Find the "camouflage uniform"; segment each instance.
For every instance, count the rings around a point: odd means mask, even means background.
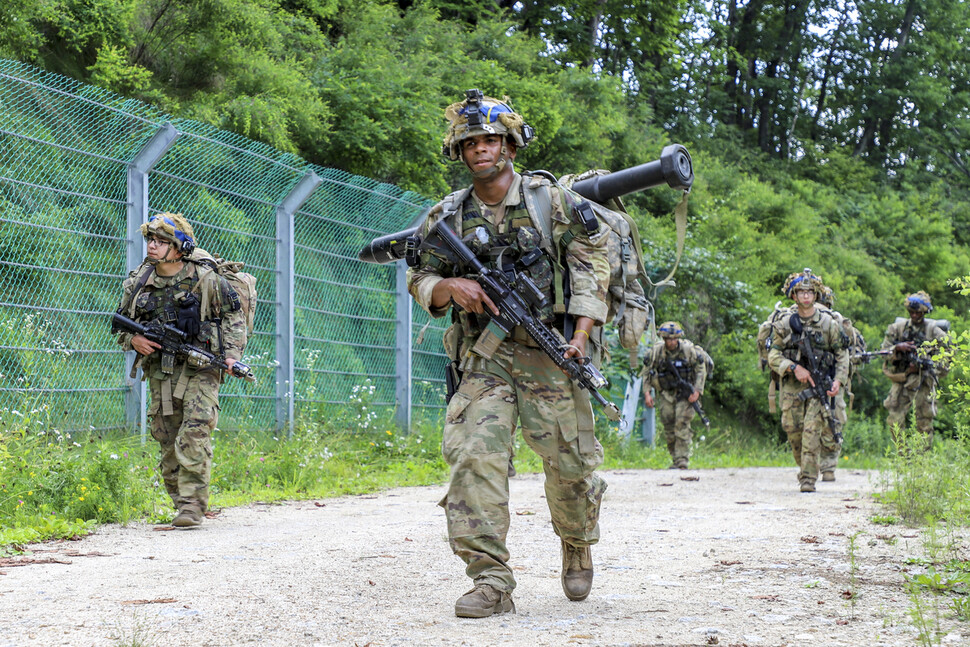
[[[936,415],[936,387],[939,379],[946,376],[948,365],[945,361],[936,361],[933,370],[920,366],[917,372],[907,373],[911,358],[897,350],[884,361],[883,372],[892,382],[890,391],[883,404],[888,411],[887,423],[895,439],[898,428],[906,424],[906,417],[911,407],[915,410],[917,431],[925,437],[927,450],[932,446],[933,434],[933,421]],[[887,350],[902,342],[911,341],[918,345],[933,341],[943,345],[947,344],[948,338],[944,330],[933,320],[925,318],[915,326],[910,318],[899,318],[887,328],[881,348]]]
[[[589,546],[599,539],[598,515],[606,483],[594,470],[603,462],[603,449],[594,436],[594,421],[588,394],[574,385],[520,328],[516,328],[508,338],[500,340],[485,330],[486,318],[455,308],[444,342],[449,356],[460,361],[461,383],[447,407],[442,452],[452,471],[448,491],[440,504],[445,510],[451,549],[464,560],[469,578],[508,593],[516,587],[505,542],[509,526],[508,466],[517,420],[521,427],[524,441],[542,458],[547,502],[556,534],[573,546]],[[489,266],[529,257],[540,237],[524,203],[524,182],[534,187],[549,182],[540,176],[515,175],[502,206],[506,212],[497,226],[493,211],[473,197],[472,191],[458,192],[433,208],[421,230],[423,236],[447,211],[449,225],[473,244],[475,253]],[[607,226],[603,225],[592,236],[564,210],[565,192],[554,187],[550,189],[553,240],[562,242],[562,257],[568,269],[571,292],[567,314],[603,322],[607,314],[606,295],[610,269],[605,250]],[[435,253],[422,253],[419,266],[408,270],[408,288],[417,303],[434,317],[443,317],[449,307],[434,308],[431,301],[435,285],[446,277],[463,276],[462,270]],[[562,309],[556,305],[555,269],[546,254],[523,268],[549,299],[550,305],[540,313],[544,320],[562,330]],[[488,234],[488,244],[472,236],[479,227]]]
[[[675,377],[666,365],[668,361],[674,363],[683,379],[687,380],[699,394],[703,395],[707,374],[704,349],[681,337],[676,350],[669,352],[664,341],[656,343],[644,359],[644,391],[653,387],[658,395],[657,407],[664,429],[667,448],[671,456],[674,467],[687,467],[691,453],[692,430],[691,424],[696,412],[686,397],[680,397],[680,390]]]
[[[812,347],[815,352],[824,354],[823,367],[833,372],[833,379],[844,385],[848,382],[849,355],[847,351],[848,341],[841,327],[829,312],[817,306],[813,315],[807,319],[803,319],[796,314],[780,318],[774,323],[771,348],[768,359],[771,370],[781,375],[781,394],[782,426],[789,440],[796,463],[800,466],[799,481],[804,485],[808,484],[813,488],[818,475],[820,456],[824,453],[832,453],[838,450],[821,402],[816,398],[799,399],[798,395],[809,385],[798,381],[792,372],[797,363],[807,368],[797,344],[801,337],[792,330],[791,317],[800,317],[804,334],[810,335]]]
[[[835,397],[835,412],[838,432],[842,433],[847,421],[847,414],[852,405],[854,398],[852,387],[852,382],[858,369],[858,360],[853,360],[852,356],[866,351],[866,342],[860,331],[854,327],[851,320],[842,316],[839,312],[820,306],[816,306],[823,309],[831,315],[842,329],[848,341],[849,364],[848,371],[848,381],[842,384],[839,392]],[[833,472],[837,467],[841,449],[842,443],[836,441],[830,430],[827,426],[822,438],[823,451],[819,463],[820,470],[824,473]]]
[[[210,435],[218,420],[218,391],[223,378],[222,371],[194,369],[179,358],[171,363],[158,351],[148,356],[139,356],[138,362],[150,387],[150,405],[148,409],[152,435],[160,444],[160,472],[167,492],[178,510],[192,509],[204,514],[208,507],[209,486],[212,457]],[[137,321],[146,322],[159,318],[178,328],[180,316],[196,317],[200,324],[200,332],[187,342],[218,354],[220,329],[226,359],[241,360],[246,340],[246,321],[235,293],[226,280],[214,272],[206,272],[199,286],[199,267],[187,260],[181,270],[174,276],[164,277],[152,272],[143,288],[133,295],[145,266],[130,273],[123,286],[122,308],[127,304],[124,313]],[[192,312],[186,315],[184,304],[191,310],[193,292],[199,301],[209,304],[208,313]],[[118,342],[127,350],[132,350],[130,333],[121,333]]]

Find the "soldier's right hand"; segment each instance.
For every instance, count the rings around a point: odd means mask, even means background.
[[[808,382],[811,386],[815,386],[814,380],[812,379],[810,371],[804,367],[800,365],[795,365],[794,371],[794,375],[797,380],[802,383]]]
[[[894,346],[894,350],[901,353],[906,353],[914,351],[916,347],[915,343],[912,341],[906,341],[898,343]]]
[[[650,408],[654,408],[655,404],[652,395],[648,392],[644,394],[644,402],[646,407]]]
[[[446,291],[452,301],[466,311],[478,314],[484,314],[486,308],[495,315],[499,315],[500,311],[484,291],[478,282],[470,279],[458,278],[449,278],[441,281],[435,287],[436,293],[440,288]]]
[[[130,341],[131,345],[139,354],[147,356],[152,354],[156,350],[160,349],[161,345],[148,339],[144,336],[140,334],[135,334]]]

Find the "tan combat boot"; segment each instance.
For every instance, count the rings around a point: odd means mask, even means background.
[[[832,482],[836,480],[835,476],[834,471],[825,471],[822,475],[822,481],[828,482]]]
[[[561,576],[562,587],[567,598],[574,601],[582,601],[590,594],[594,570],[591,557],[591,551],[589,546],[576,547],[562,540],[562,554],[563,564]]]
[[[180,510],[177,516],[173,519],[172,524],[173,526],[183,528],[200,526],[204,517],[202,512],[196,508],[192,507],[185,507]]]
[[[800,483],[800,492],[806,493],[815,492],[816,490],[814,481],[805,480]]]
[[[457,617],[480,618],[488,617],[495,614],[500,614],[508,612],[515,613],[515,607],[510,594],[499,590],[488,584],[476,584],[474,588],[459,598],[455,605],[455,612]]]

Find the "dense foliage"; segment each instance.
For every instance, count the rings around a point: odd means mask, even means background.
[[[519,157],[523,166],[567,173],[594,167],[617,169],[655,158],[666,142],[684,143],[693,153],[697,178],[691,198],[689,238],[676,283],[657,298],[658,318],[682,320],[691,336],[710,350],[718,367],[708,400],[726,413],[773,430],[754,350],[755,330],[780,295],[785,275],[809,265],[835,290],[837,308],[856,322],[871,346],[877,346],[907,293],[924,288],[956,331],[966,329],[966,309],[946,280],[970,273],[970,47],[970,5],[939,0],[811,0],[717,0],[582,1],[564,6],[543,0],[407,1],[345,0],[56,0],[40,3],[10,0],[0,16],[0,56],[15,58],[144,100],[174,115],[207,121],[317,162],[394,183],[433,197],[464,181],[460,168],[441,158],[442,108],[472,86],[494,95],[507,94],[538,131],[540,139]],[[661,276],[673,264],[674,230],[668,215],[678,198],[671,190],[655,189],[627,200],[641,224],[651,266]],[[856,410],[878,418],[887,384],[873,365],[856,388]],[[953,413],[945,406],[938,425],[949,434]]]

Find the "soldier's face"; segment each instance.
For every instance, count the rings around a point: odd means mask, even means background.
[[[813,305],[816,299],[816,293],[812,290],[805,289],[795,290],[795,301],[799,306],[806,307]]]
[[[176,260],[182,256],[176,249],[174,244],[170,241],[154,236],[149,236],[146,241],[147,245],[147,255],[154,260]]]
[[[665,338],[664,340],[665,346],[668,351],[672,351],[676,350],[679,345],[679,341],[678,338]]]
[[[495,135],[479,135],[465,139],[461,143],[461,151],[464,162],[473,173],[486,170],[500,161],[503,142],[503,135],[493,134]],[[515,159],[515,146],[510,144],[507,149],[509,159]]]
[[[924,317],[924,313],[921,308],[915,308],[913,309],[909,309],[910,318],[913,323],[916,324],[920,323]]]

